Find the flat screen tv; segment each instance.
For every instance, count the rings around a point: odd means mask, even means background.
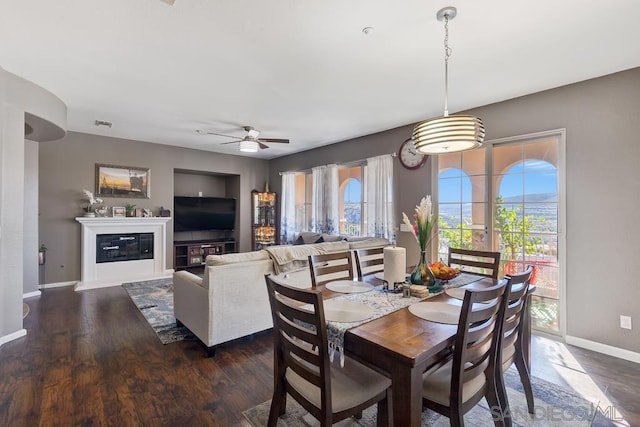
[[[196,231],[219,230],[234,230],[235,226],[236,206],[236,198],[208,197],[196,197],[174,196],[174,232]]]

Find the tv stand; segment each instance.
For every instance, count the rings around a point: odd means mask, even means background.
[[[205,260],[208,255],[219,255],[236,252],[236,243],[235,239],[228,239],[201,240],[193,241],[174,241],[174,270],[176,271],[205,266]]]

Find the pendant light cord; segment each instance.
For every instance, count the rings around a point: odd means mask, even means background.
[[[448,108],[448,61],[452,51],[448,44],[448,40],[449,36],[448,27],[449,15],[445,13],[444,17],[445,25],[444,24],[445,30],[444,46],[445,56],[445,95],[444,112],[443,116],[446,117],[449,115]]]

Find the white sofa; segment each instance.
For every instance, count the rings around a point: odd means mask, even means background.
[[[177,321],[187,327],[207,348],[209,355],[213,355],[215,346],[242,337],[271,328],[272,320],[264,276],[268,274],[279,274],[287,278],[286,282],[291,285],[305,288],[310,286],[307,261],[308,255],[344,251],[363,248],[383,247],[389,244],[388,240],[377,238],[363,238],[350,241],[329,242],[291,246],[276,246],[253,252],[219,255],[211,255],[206,258],[204,274],[202,278],[187,271],[181,271],[173,273],[174,301],[174,313]]]

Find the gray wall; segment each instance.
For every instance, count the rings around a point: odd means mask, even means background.
[[[225,155],[137,141],[70,132],[64,139],[40,144],[40,163],[39,192],[40,214],[40,241],[48,246],[46,269],[46,282],[51,283],[74,281],[80,280],[80,242],[81,226],[73,218],[82,215],[83,189],[95,191],[95,164],[99,163],[150,168],[150,199],[105,198],[105,204],[111,206],[123,206],[127,203],[150,209],[157,215],[160,205],[172,210],[174,191],[174,170],[239,175],[239,182],[236,186],[239,194],[237,220],[240,228],[235,232],[240,251],[248,251],[250,247],[250,197],[252,189],[263,187],[267,174],[267,161],[246,157]],[[173,268],[173,221],[167,224],[167,268]]]
[[[32,168],[32,159],[28,159],[29,165],[25,162],[25,153],[30,150],[25,148],[25,123],[29,124],[34,131],[28,137],[35,141],[44,141],[62,137],[66,128],[66,107],[59,98],[42,88],[0,68],[0,346],[7,340],[14,339],[27,333],[22,327],[22,304],[25,260],[25,214],[25,168]]]
[[[23,258],[24,262],[23,275],[23,293],[29,293],[39,290],[38,251],[39,248],[38,237],[38,151],[39,143],[34,141],[25,140],[25,168],[24,201],[24,239]]]
[[[567,129],[567,230],[567,335],[581,338],[640,353],[640,286],[631,267],[636,265],[639,254],[640,230],[636,216],[640,210],[640,67],[623,72],[475,109],[470,112],[482,118],[487,129],[487,140],[519,135],[560,128]],[[281,186],[280,171],[301,170],[334,162],[343,163],[397,150],[404,139],[410,136],[412,125],[375,134],[270,161],[270,186],[279,193]],[[396,160],[395,168],[397,203],[397,219],[402,211],[409,213],[422,195],[430,192],[430,166],[414,171],[404,170]],[[630,331],[619,329],[619,314],[631,315],[636,329]]]

